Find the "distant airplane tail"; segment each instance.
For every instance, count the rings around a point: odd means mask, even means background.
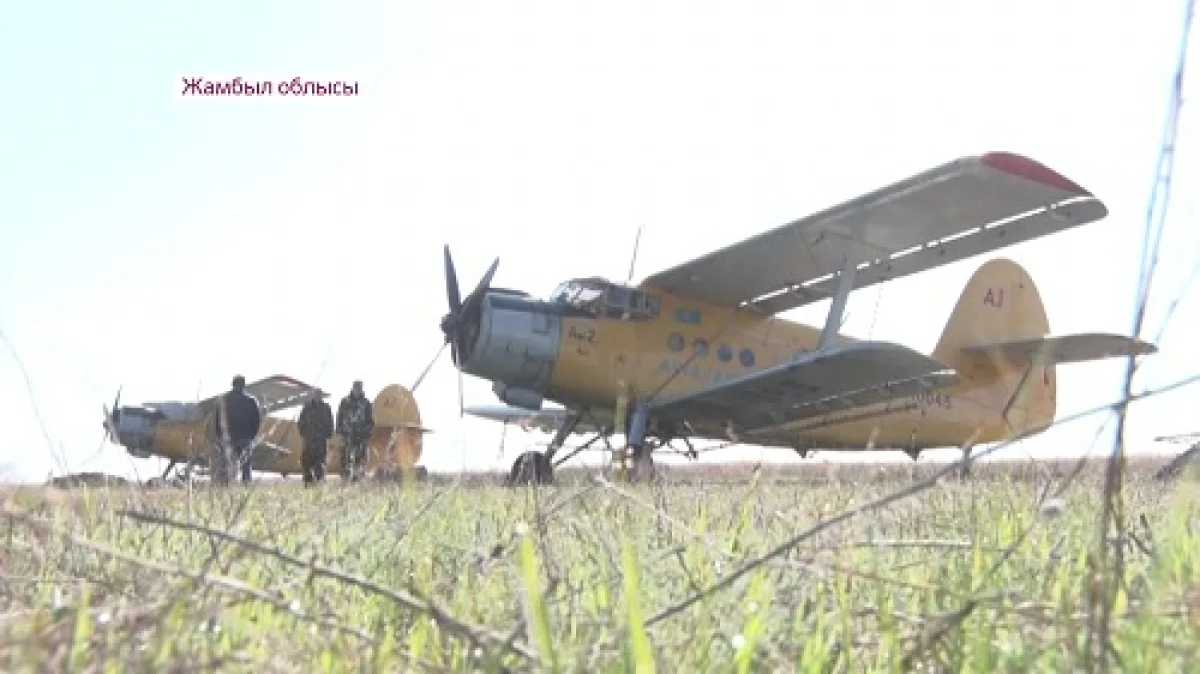
[[[1154,353],[1157,349],[1153,345],[1123,336],[1095,333],[1048,337],[1049,325],[1045,309],[1035,283],[1026,270],[1010,259],[998,258],[984,263],[968,280],[932,354],[937,359],[955,368],[964,381],[959,389],[998,413],[1006,430],[1005,437],[1041,430],[1053,423],[1056,412],[1056,364],[1083,362],[1111,357]]]
[[[392,467],[407,470],[415,466],[421,457],[423,434],[430,431],[422,426],[418,405],[412,393],[405,387],[399,384],[390,384],[377,395],[373,405],[373,412],[376,428],[369,443],[368,454],[368,466],[373,468],[376,460],[381,467]]]

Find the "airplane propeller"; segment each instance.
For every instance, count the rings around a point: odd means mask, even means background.
[[[442,318],[440,326],[445,336],[445,342],[451,346],[451,356],[458,372],[458,386],[460,410],[460,418],[463,414],[462,367],[468,355],[473,331],[477,332],[484,295],[489,288],[499,262],[499,258],[495,259],[475,288],[465,299],[461,298],[456,272],[448,245],[444,245],[445,274],[449,312]]]

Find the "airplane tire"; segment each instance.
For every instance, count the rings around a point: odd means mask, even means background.
[[[550,484],[553,480],[553,466],[544,453],[533,451],[528,451],[518,456],[514,462],[508,480],[508,486],[520,486],[532,484]]]

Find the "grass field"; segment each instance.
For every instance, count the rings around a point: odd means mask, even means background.
[[[328,485],[307,491],[294,481],[223,490],[138,489],[21,490],[5,495],[5,540],[0,549],[0,669],[7,671],[490,671],[859,671],[1084,672],[1097,643],[1109,642],[1117,671],[1187,672],[1200,658],[1200,484],[1187,478],[1164,484],[1148,477],[1158,462],[1128,467],[1122,532],[1098,560],[1103,464],[1087,465],[1072,481],[1070,464],[978,464],[968,482],[947,476],[928,489],[840,522],[834,516],[926,478],[938,465],[822,466],[753,475],[745,468],[692,472],[649,486],[618,485],[579,474],[539,490],[506,490],[481,479],[454,482],[444,478],[409,487]],[[1105,577],[1122,581],[1108,621],[1100,610]]]

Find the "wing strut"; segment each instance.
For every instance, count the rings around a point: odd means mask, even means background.
[[[843,257],[843,268],[838,275],[838,287],[831,304],[825,325],[820,337],[819,350],[824,351],[835,346],[848,296],[854,287],[855,272],[857,271],[857,264],[848,256]]]

